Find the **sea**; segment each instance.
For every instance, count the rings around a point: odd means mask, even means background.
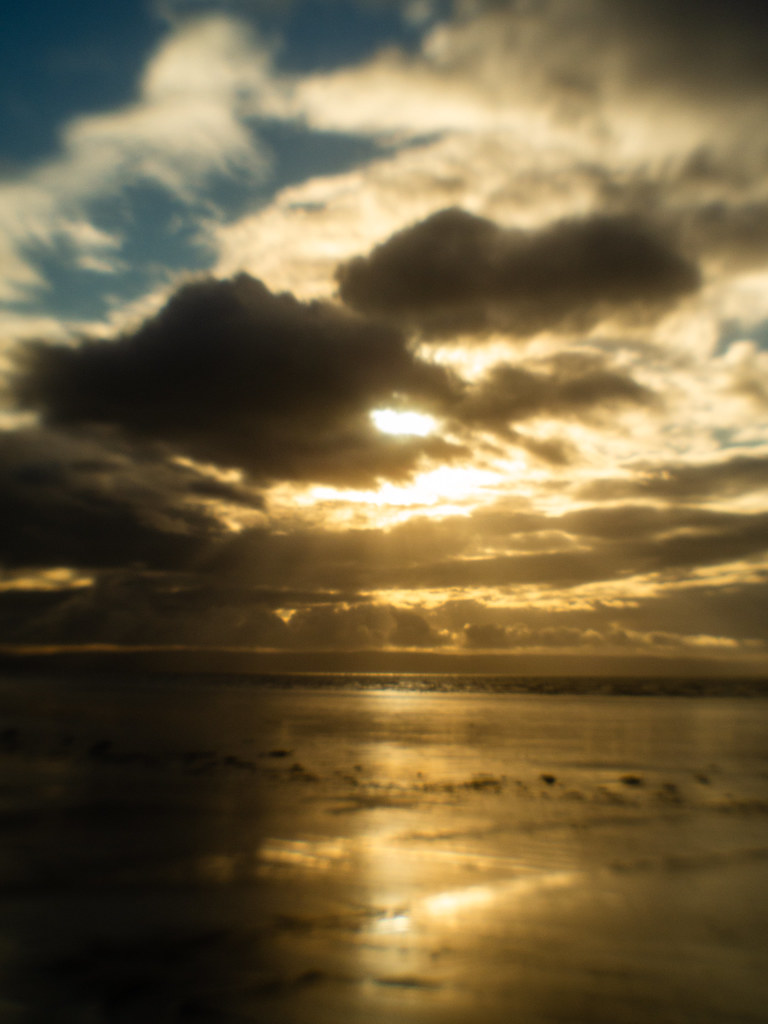
[[[768,1021],[768,685],[765,680],[369,674],[270,675],[55,673],[37,671],[0,674],[0,1022],[11,1024],[148,1024],[189,1021],[222,1024],[335,1024],[340,1021],[415,1024],[641,1024],[753,1024]]]

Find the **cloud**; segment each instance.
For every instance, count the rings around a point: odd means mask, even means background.
[[[654,152],[671,152],[708,133],[714,121],[723,122],[723,137],[731,141],[749,125],[760,131],[759,106],[768,86],[762,45],[766,32],[765,14],[756,2],[745,0],[725,6],[716,0],[634,1],[617,4],[610,0],[530,0],[523,5],[493,1],[459,4],[454,18],[440,22],[424,35],[420,51],[413,55],[389,48],[362,65],[304,77],[292,83],[292,110],[314,126],[417,135],[440,131],[483,132],[493,127],[555,141],[582,133],[596,149],[600,142],[623,140],[622,155],[650,141]]]
[[[729,563],[764,556],[768,550],[768,514],[761,513],[752,515],[733,515],[730,521],[718,527],[696,531],[684,531],[649,542],[630,543],[626,546],[629,558],[647,566],[648,571],[663,571]]]
[[[634,593],[630,599],[606,602],[599,600],[586,601],[560,607],[504,604],[488,605],[476,600],[451,601],[433,611],[433,621],[463,636],[467,646],[479,649],[502,649],[539,643],[548,645],[553,633],[582,637],[581,642],[593,646],[644,638],[645,642],[684,643],[707,637],[749,645],[760,645],[768,641],[768,625],[764,613],[768,589],[764,571],[756,580],[713,585],[701,582],[658,589],[655,593]]]
[[[196,202],[201,188],[216,174],[247,174],[251,180],[262,178],[268,169],[268,156],[248,125],[256,95],[268,103],[270,57],[265,47],[245,26],[221,15],[182,22],[163,42],[146,67],[134,103],[107,113],[75,117],[62,128],[59,154],[20,178],[0,183],[0,253],[3,263],[0,300],[23,301],[46,287],[46,281],[34,258],[34,251],[66,243],[79,266],[108,272],[115,268],[121,238],[92,224],[89,211],[96,200],[119,194],[128,185],[144,182],[160,186],[184,202]]]
[[[652,406],[656,400],[653,393],[626,374],[607,369],[600,361],[584,356],[569,359],[564,352],[563,357],[553,359],[544,372],[510,364],[496,364],[483,378],[467,387],[461,400],[453,410],[453,416],[464,424],[483,427],[503,433],[510,424],[540,416],[589,419],[613,410],[618,405]],[[565,441],[558,446],[523,442],[519,435],[508,434],[550,462],[568,462],[569,454]]]
[[[631,316],[657,311],[698,286],[697,270],[633,220],[595,216],[580,220],[566,220],[533,234],[504,228],[459,209],[445,209],[389,238],[366,257],[358,257],[338,269],[340,297],[354,309],[414,325],[431,335],[449,336],[463,330],[481,332],[495,327],[526,335],[548,328],[583,330],[616,313]]]
[[[522,4],[473,4],[425,32],[417,52],[388,48],[362,64],[303,76],[280,75],[273,84],[285,101],[272,101],[272,114],[314,130],[350,132],[385,140],[387,157],[343,174],[304,182],[278,192],[269,207],[231,224],[210,226],[211,243],[221,252],[220,274],[246,268],[271,285],[306,295],[328,295],[333,263],[367,251],[372,243],[452,204],[499,222],[535,231],[562,218],[636,215],[671,233],[689,258],[702,259],[718,276],[764,260],[767,168],[761,39],[765,15],[755,7],[705,4],[700,17],[697,5],[576,0],[572,4],[533,1]],[[741,49],[751,55],[741,67]]]
[[[701,255],[712,269],[712,276],[729,275],[764,266],[768,252],[768,202],[764,197],[754,198],[739,196],[738,186],[730,189],[721,185],[716,196],[678,209],[669,215],[670,221],[676,221],[679,232],[684,238],[688,249]],[[766,169],[760,168],[761,176]]]
[[[243,274],[233,281],[204,281],[186,286],[154,317],[133,333],[111,342],[84,340],[75,348],[32,343],[22,349],[15,389],[21,406],[39,410],[49,425],[110,424],[137,438],[165,443],[169,450],[226,466],[240,466],[261,480],[323,481],[341,485],[373,484],[378,479],[405,479],[424,456],[448,460],[462,451],[438,437],[408,438],[387,436],[376,431],[370,419],[371,408],[407,397],[415,403],[439,403],[452,393],[453,379],[445,369],[416,360],[399,330],[365,321],[325,303],[303,304],[288,295],[273,295],[259,282]]]
[[[728,459],[699,464],[672,463],[654,466],[637,466],[635,476],[629,479],[615,478],[598,478],[581,487],[580,494],[584,498],[613,499],[636,496],[679,501],[688,501],[711,497],[736,497],[768,488],[768,457],[739,455]]]
[[[427,621],[423,615],[410,610],[399,609],[387,604],[358,603],[353,605],[316,606],[299,610],[289,620],[286,632],[286,645],[295,649],[373,649],[385,647],[431,648],[442,646],[446,641]]]
[[[102,572],[92,586],[49,594],[32,591],[24,594],[0,594],[0,636],[5,643],[87,644],[96,643],[149,645],[232,646],[246,645],[279,646],[285,643],[286,629],[282,619],[273,611],[257,602],[252,593],[222,590],[177,575],[141,573],[134,571]]]
[[[595,506],[569,512],[557,518],[556,527],[569,534],[607,541],[617,541],[625,543],[629,537],[634,541],[642,537],[668,537],[676,532],[689,536],[695,535],[696,531],[728,530],[743,521],[734,513],[682,505],[659,506],[639,504],[603,507]]]
[[[760,323],[768,313],[764,272],[768,199],[764,5],[684,0],[529,0],[515,4],[460,0],[439,6],[410,50],[391,48],[358,65],[308,74],[280,69],[280,55],[226,16],[189,19],[183,4],[125,108],[66,123],[57,157],[0,186],[0,246],[6,246],[5,297],[35,297],[57,261],[106,275],[116,294],[134,286],[137,269],[126,265],[142,226],[109,218],[140,182],[184,223],[185,245],[210,243],[215,279],[194,281],[167,300],[167,284],[107,324],[77,328],[15,311],[4,319],[8,335],[49,339],[24,346],[13,387],[23,411],[2,417],[17,432],[1,435],[0,631],[15,642],[195,643],[292,649],[671,649],[688,645],[763,642],[768,525],[761,501],[768,484],[764,411],[768,389]],[[439,432],[428,438],[389,437],[374,430],[369,411],[384,406],[431,413]],[[307,154],[336,144],[316,131],[354,132],[338,150],[379,155],[338,174],[302,179],[308,168],[334,164]],[[225,198],[225,183],[244,184],[254,204],[245,216],[225,225],[215,198],[237,205],[246,190]],[[257,136],[259,119],[272,119],[274,186],[272,199],[264,186],[270,160]]]
[[[4,496],[0,512],[0,561],[4,567],[64,566],[96,569],[141,564],[169,570],[189,563],[209,541],[227,532],[210,509],[210,502],[246,500],[241,491],[219,484],[212,494],[210,484],[188,469],[170,464],[148,451],[114,443],[114,439],[34,429],[0,433],[0,487]]]
[[[116,111],[74,119],[65,126],[62,139],[66,157],[48,170],[55,184],[83,174],[100,190],[124,181],[150,180],[164,186],[182,198],[191,194],[210,174],[239,167],[256,174],[265,169],[264,157],[245,122],[248,112],[241,97],[244,91],[266,90],[269,71],[269,56],[245,27],[222,16],[187,21],[165,41],[143,72],[138,102]]]
[[[277,649],[288,651],[356,651],[388,648],[470,650],[561,650],[609,652],[620,648],[681,653],[692,648],[726,648],[759,655],[765,650],[765,619],[758,614],[765,597],[765,583],[726,588],[692,587],[614,607],[597,604],[579,610],[495,607],[465,600],[436,607],[405,611],[388,604],[351,603],[297,610],[286,622],[248,594],[173,585],[156,577],[113,573],[102,577],[94,587],[67,591],[0,594],[0,636],[4,643],[23,645],[45,643],[65,646],[73,644],[168,645],[191,647]]]
[[[422,614],[388,605],[362,601],[341,601],[338,595],[300,598],[286,621],[265,602],[258,590],[227,588],[215,581],[174,574],[103,572],[92,586],[53,592],[35,591],[0,593],[0,643],[180,645],[222,647],[258,647],[303,650],[379,649],[383,647],[432,648],[444,645],[446,638],[433,628]],[[282,594],[282,609],[296,595]]]
[[[351,238],[360,240],[356,251],[449,203],[529,229],[565,216],[583,216],[591,211],[648,215],[684,236],[690,254],[706,252],[730,273],[739,262],[763,258],[766,187],[765,77],[761,44],[766,17],[756,6],[683,3],[616,4],[606,0],[576,0],[571,4],[533,0],[524,4],[472,3],[426,31],[416,53],[390,47],[358,65],[302,76],[281,75],[279,85],[284,104],[272,103],[275,116],[305,123],[310,129],[349,132],[384,138],[394,151],[359,174],[341,175],[287,190],[268,211],[215,232],[225,274],[244,267],[278,287],[303,288],[302,294],[324,294],[329,249],[345,259]],[[264,232],[287,239],[286,261],[277,266],[262,238]],[[307,223],[323,232],[325,245],[305,237]],[[300,283],[301,267],[315,278]]]
[[[752,558],[764,557],[768,549],[768,515],[758,514],[732,517],[708,528],[675,530],[669,534],[646,539],[624,538],[575,548],[566,533],[559,542],[550,540],[550,551],[451,557],[408,567],[387,567],[378,574],[380,587],[428,589],[502,588],[523,585],[534,585],[544,588],[570,588],[601,580],[624,580],[653,573],[687,572],[698,567],[726,564]],[[560,523],[555,519],[548,521],[549,529],[567,528],[567,522]]]
[[[630,628],[643,630],[663,628],[670,631],[694,634],[701,633],[768,642],[768,622],[764,613],[768,599],[768,583],[763,572],[762,579],[734,583],[681,587],[611,611],[612,618]]]
[[[212,249],[220,253],[216,273],[226,277],[244,269],[266,281],[272,289],[289,290],[302,298],[331,297],[335,290],[334,274],[339,264],[365,252],[394,231],[430,215],[436,209],[455,204],[475,204],[499,174],[498,168],[511,158],[515,149],[509,139],[495,137],[472,140],[453,135],[426,143],[406,146],[378,159],[339,174],[313,178],[278,190],[268,206],[227,224],[211,223],[206,236]],[[539,207],[531,201],[532,180],[519,186],[504,175],[504,184],[516,193],[515,214],[540,217]],[[560,190],[565,187],[561,168],[550,168],[555,184],[535,173],[536,188],[545,191],[549,199],[557,193],[556,215],[564,209]]]
[[[497,508],[439,520],[413,519],[387,530],[299,529],[283,521],[229,535],[185,512],[182,481],[173,490],[165,480],[156,497],[135,493],[112,471],[118,495],[102,508],[84,483],[90,473],[104,471],[92,453],[81,452],[58,487],[66,495],[51,503],[51,475],[27,453],[23,459],[27,522],[34,537],[58,529],[24,561],[43,565],[53,549],[94,568],[95,584],[34,590],[31,577],[27,589],[0,596],[0,634],[6,642],[74,642],[167,643],[278,647],[289,650],[466,647],[473,649],[580,647],[628,643],[676,644],[675,634],[749,637],[765,633],[758,613],[717,629],[717,611],[729,604],[711,588],[681,584],[701,568],[754,558],[756,573],[768,547],[768,518],[685,507],[656,508],[643,505],[587,508],[555,516]],[[129,528],[122,547],[116,534],[132,516],[144,521],[140,544]],[[51,516],[43,520],[28,494],[36,487]],[[103,560],[104,534],[123,557]],[[738,616],[750,599],[733,597],[731,614]],[[708,612],[697,626],[696,615],[706,589]],[[32,446],[39,458],[45,449],[44,436]],[[74,515],[65,512],[65,498],[75,507]],[[18,518],[7,529],[18,537]],[[613,599],[604,604],[597,598],[602,591]],[[610,587],[603,591],[590,589],[602,581]],[[685,596],[675,613],[677,590]],[[638,577],[654,582],[638,589]],[[742,587],[723,586],[723,596]],[[142,558],[147,569],[127,560]],[[444,605],[434,605],[440,591]],[[407,608],[400,604],[408,590]]]
[[[745,92],[768,93],[768,71],[765,64],[763,44],[768,30],[768,16],[764,5],[757,0],[737,0],[726,5],[714,0],[677,0],[672,4],[659,0],[629,0],[618,5],[605,0],[580,5],[603,25],[606,35],[628,51],[627,76],[645,85],[661,78],[664,83],[687,87],[697,95],[716,101],[723,94],[736,94],[743,100]]]
[[[492,623],[482,624],[466,624],[463,633],[463,639],[466,646],[472,649],[500,650],[537,647],[546,648],[581,647],[589,646],[593,648],[603,646],[607,638],[593,629],[585,630],[563,625],[545,627],[534,629],[517,623],[511,626],[503,627]]]
[[[637,589],[630,580],[655,574],[677,578],[704,567],[763,558],[768,550],[768,516],[762,513],[750,515],[691,508],[653,508],[637,505],[606,508],[596,507],[555,515],[486,509],[467,516],[454,516],[439,520],[416,518],[388,529],[300,529],[284,532],[267,529],[246,530],[210,548],[199,568],[217,578],[268,587],[371,593],[418,591],[470,592],[527,586],[558,591],[561,597],[566,591],[600,581],[615,581],[623,594],[630,597]]]
[[[204,560],[199,563],[201,570],[213,576],[251,585],[319,591],[333,590],[354,591],[374,589],[381,581],[382,573],[397,572],[402,568],[413,567],[446,551],[460,551],[468,545],[470,538],[455,529],[454,522],[442,523],[416,521],[388,531],[373,529],[334,530],[325,528],[282,530],[263,528],[244,531],[209,549]]]
[[[751,340],[743,340],[732,343],[725,353],[722,362],[726,377],[725,389],[732,394],[746,398],[762,410],[768,409],[768,352]]]

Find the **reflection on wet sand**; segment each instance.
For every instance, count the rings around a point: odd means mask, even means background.
[[[59,691],[55,687],[15,701],[15,718],[3,750],[2,823],[5,841],[0,859],[0,1019],[18,1024],[181,1021],[317,1024],[345,1021],[463,1024],[657,1021],[726,1024],[763,1021],[768,989],[762,966],[768,947],[768,711],[764,702],[420,694],[276,692],[177,687],[145,694]]]
[[[481,915],[513,901],[535,896],[538,892],[578,884],[578,873],[574,871],[539,871],[504,858],[465,853],[449,850],[409,850],[397,837],[371,835],[353,839],[288,840],[268,839],[261,846],[258,856],[260,875],[267,876],[276,868],[289,867],[301,872],[346,872],[364,880],[378,910],[373,917],[370,929],[378,934],[400,934],[468,925],[467,916],[472,913]],[[397,901],[384,906],[381,897],[392,889],[395,879],[399,891],[420,893],[427,887],[438,888],[432,894],[413,897],[405,907]],[[462,874],[489,879],[482,883],[439,889],[442,881]]]

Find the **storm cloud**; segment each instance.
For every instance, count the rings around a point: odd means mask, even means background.
[[[210,541],[222,535],[222,527],[206,507],[209,501],[249,502],[254,509],[260,507],[259,497],[214,481],[206,481],[188,469],[128,446],[109,445],[107,438],[37,429],[0,433],[0,489],[4,497],[0,509],[0,561],[5,568],[63,566],[95,569],[142,564],[171,570],[187,564]]]
[[[709,104],[721,115],[723,105],[764,97],[768,86],[764,47],[768,24],[765,6],[758,0],[736,0],[728,4],[715,0],[597,0],[531,0],[524,4],[511,4],[503,0],[475,0],[464,8],[465,15],[456,34],[454,61],[458,66],[476,56],[475,48],[482,39],[496,56],[506,53],[517,58],[515,70],[524,83],[533,78],[532,86],[558,97],[571,114],[600,98],[638,101],[663,94],[669,103]],[[469,41],[461,48],[462,30]],[[465,30],[475,27],[474,35]]]
[[[636,467],[641,472],[630,478],[607,478],[597,479],[584,486],[579,493],[586,498],[611,499],[640,496],[678,501],[687,501],[714,496],[737,496],[768,489],[768,456],[736,455],[729,459],[697,464],[672,463],[661,465],[647,465]]]
[[[322,302],[302,303],[289,294],[274,295],[261,283],[243,274],[232,281],[204,281],[188,285],[174,295],[163,310],[136,331],[113,340],[82,340],[75,347],[32,342],[20,349],[14,387],[19,406],[38,410],[49,430],[81,428],[120,431],[129,443],[155,445],[156,454],[179,455],[244,470],[264,485],[277,481],[319,482],[345,486],[373,485],[381,479],[404,480],[426,460],[444,464],[468,455],[467,443],[456,439],[478,430],[495,432],[547,462],[563,464],[573,457],[572,447],[565,438],[531,439],[515,433],[513,424],[537,417],[594,419],[619,405],[652,406],[656,396],[626,373],[611,369],[602,357],[584,352],[565,352],[530,366],[499,363],[471,385],[453,371],[420,358],[401,330]],[[370,413],[379,406],[417,407],[447,421],[455,436],[387,436],[374,428]]]
[[[619,405],[652,406],[656,400],[652,391],[638,383],[627,374],[609,370],[597,360],[564,358],[554,360],[544,369],[529,369],[521,365],[497,364],[479,382],[466,388],[463,397],[454,410],[454,415],[464,423],[500,430],[506,425],[543,415],[564,418],[589,418]],[[551,452],[548,461],[567,461],[562,453]],[[547,451],[539,451],[542,457],[547,457]]]
[[[630,218],[598,216],[561,221],[538,232],[528,233],[506,228],[457,208],[442,210],[391,237],[365,257],[358,257],[340,267],[337,276],[341,298],[354,309],[416,326],[429,335],[441,336],[499,328],[524,336],[548,328],[583,330],[616,313],[629,317],[646,316],[698,287],[697,269],[645,229],[640,222]]]
[[[665,508],[632,505],[607,508],[596,506],[558,516],[478,511],[472,516],[452,516],[438,522],[416,518],[386,530],[307,530],[278,534],[266,529],[244,531],[211,549],[205,569],[216,577],[249,582],[254,585],[357,592],[414,589],[456,589],[532,585],[557,588],[577,587],[599,580],[620,580],[652,573],[673,573],[699,566],[723,564],[760,555],[768,550],[768,514],[721,513],[693,507]]]
[[[768,33],[768,12],[761,0],[733,0],[727,4],[712,0],[625,0],[620,5],[607,0],[588,0],[586,5],[579,0],[579,6],[587,12],[591,9],[600,20],[608,37],[622,43],[627,56],[628,74],[642,81],[658,76],[679,87],[686,85],[699,96],[715,98],[724,90],[744,96],[745,91],[763,92],[768,89],[768,71],[765,60],[765,40]]]
[[[259,479],[320,481],[345,485],[370,484],[381,478],[405,479],[422,455],[449,459],[459,451],[439,438],[391,438],[374,430],[369,410],[398,396],[428,405],[442,400],[453,391],[449,372],[415,359],[400,331],[358,318],[323,302],[304,304],[287,294],[275,295],[255,279],[242,275],[231,281],[204,281],[181,288],[159,314],[132,333],[110,342],[84,339],[74,348],[32,342],[22,351],[14,388],[21,407],[39,410],[48,425],[105,424],[117,426],[134,438],[166,443],[170,450],[228,466],[240,466]]]

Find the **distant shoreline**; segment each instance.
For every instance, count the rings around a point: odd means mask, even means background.
[[[690,691],[685,682],[708,683],[727,692],[744,689],[759,692],[761,682],[768,693],[768,671],[764,664],[702,658],[638,657],[604,656],[577,659],[563,655],[453,654],[416,651],[333,651],[305,652],[257,651],[246,649],[176,648],[167,647],[125,648],[75,646],[39,649],[22,647],[0,649],[0,673],[85,673],[182,675],[303,676],[319,679],[326,676],[457,676],[494,678],[510,687],[516,682],[559,680],[560,687],[567,680],[581,693],[584,684],[592,680],[621,680],[625,689],[633,683],[651,678],[659,682],[666,679],[673,690]]]

